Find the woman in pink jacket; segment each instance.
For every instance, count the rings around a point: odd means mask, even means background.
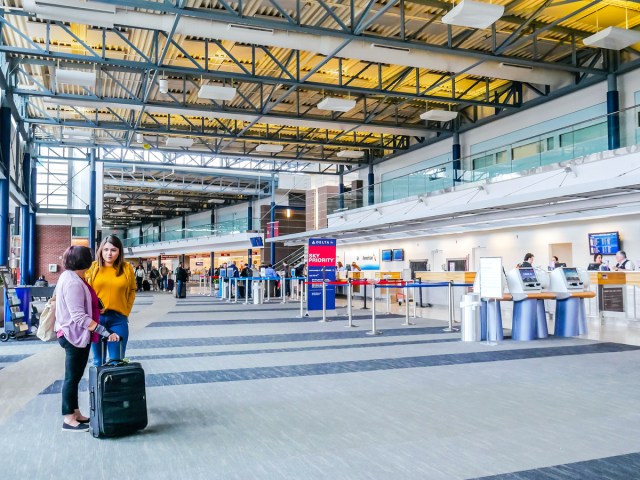
[[[78,401],[78,386],[87,364],[90,350],[90,332],[94,332],[111,341],[119,341],[118,335],[111,333],[98,323],[100,312],[98,298],[94,291],[85,281],[84,274],[91,265],[93,259],[89,248],[82,246],[70,246],[63,255],[64,271],[60,277],[56,286],[56,316],[55,329],[59,343],[65,350],[65,375],[62,391],[62,413],[64,417],[62,429],[66,431],[87,431],[89,419],[80,413]]]

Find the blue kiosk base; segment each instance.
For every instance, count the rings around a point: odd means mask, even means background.
[[[584,299],[580,298],[568,298],[568,299],[556,301],[556,319],[554,333],[555,336],[564,337],[572,337],[582,335],[587,333],[587,327],[584,303]]]
[[[481,302],[481,340],[487,340],[491,342],[499,342],[503,341],[503,329],[501,312],[500,301],[488,300],[483,299]],[[487,329],[489,326],[489,338],[487,338]]]
[[[538,299],[525,299],[520,301],[514,302],[512,329],[512,339],[518,341],[530,341],[548,337],[548,332],[545,313],[544,300]]]

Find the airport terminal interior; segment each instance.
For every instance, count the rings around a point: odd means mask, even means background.
[[[250,479],[611,480],[640,478],[640,1],[613,0],[3,0],[0,10],[0,399],[1,478]],[[64,417],[71,336],[63,327],[65,294],[67,251],[72,245],[106,262],[102,245],[113,246],[114,236],[122,242],[115,255],[134,268],[135,299],[128,318],[126,352],[102,367],[90,356],[77,388],[80,414]],[[144,429],[126,423],[138,411],[129,396],[108,396],[109,381],[140,365],[147,416]],[[98,299],[108,301],[99,325],[108,333],[112,302],[101,295],[116,284],[95,284]]]

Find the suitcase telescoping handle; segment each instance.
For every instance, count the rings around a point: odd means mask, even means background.
[[[112,365],[112,366],[124,364],[126,363],[123,360],[123,344],[122,340],[115,342],[108,342],[106,338],[103,338],[102,341],[103,343],[101,351],[101,365]],[[119,359],[111,359],[107,363],[106,359],[108,347],[108,343],[119,343]]]

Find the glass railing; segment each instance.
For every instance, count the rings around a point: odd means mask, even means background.
[[[635,106],[610,115],[599,116],[565,127],[557,129],[462,158],[459,169],[454,169],[452,160],[416,172],[380,182],[371,186],[345,192],[341,200],[339,194],[328,197],[326,206],[328,214],[336,213],[409,197],[426,194],[463,184],[484,181],[502,175],[525,171],[538,167],[557,163],[608,150],[608,116],[617,116],[620,124],[620,148],[639,143],[640,129],[638,122],[639,107]]]
[[[157,234],[142,235],[142,243],[138,237],[123,240],[124,247],[132,247],[156,243],[160,241],[169,241],[211,236],[219,236],[243,233],[248,230],[248,218],[242,218],[233,220],[225,221],[214,224],[207,224],[188,228],[162,232],[161,237]],[[253,220],[253,230],[259,230],[254,226],[259,224],[259,218]]]

